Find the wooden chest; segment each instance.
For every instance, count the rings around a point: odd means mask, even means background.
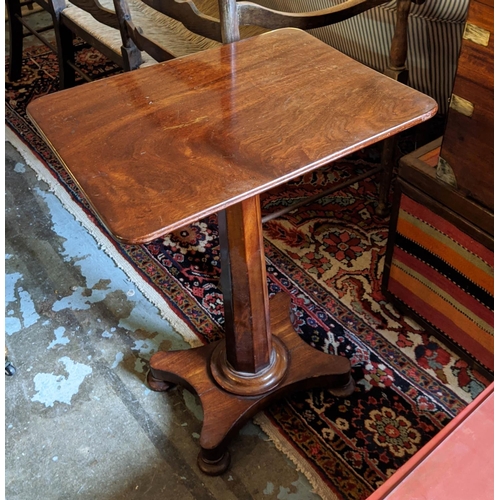
[[[462,350],[462,355],[474,363],[478,362],[489,371],[493,371],[493,223],[493,215],[474,201],[468,199],[451,187],[435,178],[440,147],[439,140],[401,159],[397,183],[382,285],[386,295],[427,330],[454,348]]]
[[[427,330],[460,350],[466,358],[493,372],[493,239],[494,231],[493,202],[493,0],[471,0],[470,9],[446,126],[443,137],[401,159],[397,182],[382,285],[387,296]]]
[[[450,104],[449,113],[438,168],[438,178],[450,183],[461,194],[492,210],[494,202],[493,191],[493,146],[494,142],[493,115],[493,0],[471,0]]]

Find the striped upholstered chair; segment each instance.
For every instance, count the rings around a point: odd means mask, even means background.
[[[407,65],[409,72],[409,85],[434,98],[439,103],[439,112],[445,114],[448,108],[448,103],[451,93],[470,0],[427,0],[420,5],[412,3],[408,19],[408,46]],[[397,0],[391,0],[342,22],[310,31],[313,35],[362,63],[382,72],[388,67],[390,48],[397,16]],[[346,0],[257,0],[270,8],[299,12],[305,8],[316,9],[342,3]]]

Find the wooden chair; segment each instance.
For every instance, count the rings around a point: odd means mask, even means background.
[[[219,0],[218,4],[212,0],[193,1],[189,0],[142,0],[145,4],[163,14],[180,22],[192,32],[221,43],[230,43],[256,33],[255,28],[267,30],[290,27],[306,30],[329,25],[340,22],[385,2],[385,0],[347,0],[343,3],[327,9],[297,13],[279,11],[268,8],[261,4],[244,1],[230,0]],[[148,53],[158,61],[164,61],[176,56],[167,46],[158,43],[140,24],[136,22],[130,12],[130,2],[139,0],[113,0],[120,24],[124,53],[132,53],[139,49]],[[408,20],[411,4],[421,4],[426,0],[397,0],[397,20],[391,45],[389,65],[385,72],[388,76],[407,84],[408,72],[406,67]],[[320,198],[345,186],[382,171],[378,204],[376,210],[377,214],[384,216],[388,213],[387,203],[395,158],[397,138],[393,136],[384,141],[381,164],[375,169],[361,175],[331,189],[318,194],[314,199]],[[313,200],[309,198],[268,215],[263,220],[264,222],[284,214]]]
[[[10,60],[8,75],[9,81],[16,81],[21,77],[23,44],[24,38],[33,35],[45,45],[53,52],[57,54],[57,49],[54,44],[44,33],[53,29],[53,24],[51,23],[39,27],[35,27],[34,23],[29,21],[29,14],[37,12],[36,6],[52,14],[52,7],[51,3],[40,0],[40,2],[19,0],[6,0],[6,9],[8,25],[9,41],[9,62]]]
[[[158,62],[154,55],[146,51],[142,52],[135,46],[123,41],[120,32],[120,27],[123,22],[114,10],[113,0],[72,0],[72,6],[61,11],[59,21],[59,31],[68,30],[88,42],[126,71],[132,70]],[[152,38],[156,44],[163,47],[174,57],[179,57],[211,48],[218,45],[215,41],[189,31],[179,22],[158,12],[139,0],[129,0],[127,15],[134,19]]]
[[[149,65],[168,58],[179,57],[211,48],[219,45],[220,41],[190,31],[180,22],[161,13],[139,0],[130,0],[126,5],[127,14],[152,39],[154,46],[162,47],[163,56],[158,59],[154,57],[157,51],[142,51],[122,37],[119,29],[123,22],[114,10],[113,0],[35,0],[38,4],[52,16],[53,25],[46,27],[43,31],[54,28],[56,44],[44,38],[31,27],[21,15],[21,8],[24,3],[34,3],[23,0],[6,0],[9,22],[10,44],[10,57],[9,80],[14,81],[21,78],[23,42],[23,37],[32,34],[36,36],[58,56],[61,88],[73,87],[77,73],[85,81],[91,81],[92,78],[75,65],[75,53],[73,40],[76,35],[85,42],[95,48],[126,71]],[[200,7],[210,13],[218,13],[217,0],[201,0]],[[247,37],[261,33],[264,29],[248,27],[242,30],[242,36]]]
[[[73,40],[76,36],[101,52],[109,59],[127,71],[158,62],[148,53],[123,43],[119,28],[121,23],[114,9],[112,0],[73,0],[69,2],[65,0],[36,0],[52,17],[56,44],[42,40],[58,56],[61,88],[74,86],[77,73],[87,82],[92,78],[75,65],[75,52]],[[129,4],[129,15],[151,36],[155,43],[162,47],[173,57],[179,57],[217,46],[218,42],[190,32],[179,22],[160,13],[138,0],[131,0]],[[42,39],[22,18],[21,11],[22,0],[7,0],[10,38],[10,59],[9,80],[14,81],[21,77],[23,42],[23,25],[32,34]],[[122,51],[122,45],[128,48]]]

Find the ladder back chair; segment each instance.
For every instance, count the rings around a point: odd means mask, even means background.
[[[53,10],[51,1],[40,0],[35,2],[34,0],[6,0],[6,11],[8,24],[9,42],[9,64],[8,77],[9,81],[16,81],[21,77],[22,69],[22,55],[24,38],[30,36],[34,36],[50,49],[54,54],[58,53],[56,45],[46,33],[54,28],[53,23],[45,24],[36,28],[35,23],[30,20],[32,14],[40,12],[40,9],[52,15]]]
[[[142,52],[134,46],[125,50],[121,47],[128,45],[121,40],[120,28],[121,23],[111,0],[36,0],[52,17],[55,36],[55,44],[42,40],[58,57],[60,81],[60,88],[74,87],[77,73],[85,81],[91,81],[91,77],[83,72],[75,63],[75,49],[73,41],[76,36],[103,54],[109,59],[126,71],[153,64],[157,62],[148,52]],[[218,42],[189,31],[180,22],[166,16],[138,0],[130,0],[128,14],[151,36],[153,40],[173,57],[179,57],[217,46]],[[23,41],[23,25],[32,34],[42,39],[28,24],[22,17],[21,12],[22,0],[6,0],[9,22],[10,44],[10,59],[9,80],[14,81],[21,78]],[[202,0],[213,1],[216,8],[216,0]]]
[[[386,2],[388,0],[346,0],[343,4],[320,10],[297,13],[278,11],[256,3],[233,0],[140,0],[157,11],[184,24],[189,30],[220,43],[229,43],[270,30],[289,27],[305,30],[325,26],[339,22]],[[164,61],[174,57],[167,48],[160,46],[141,25],[137,23],[129,13],[131,4],[130,0],[113,0],[120,20],[124,45],[137,45],[141,50],[153,52]]]

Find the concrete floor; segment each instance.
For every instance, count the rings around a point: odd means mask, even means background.
[[[248,423],[230,445],[232,465],[224,475],[215,478],[203,475],[196,466],[202,412],[197,400],[188,392],[178,388],[166,393],[154,393],[145,384],[147,360],[158,349],[189,348],[186,343],[99,246],[28,166],[10,143],[6,143],[5,206],[5,344],[17,374],[5,378],[5,498],[9,500],[124,499],[211,499],[230,500],[254,499],[309,500],[318,499],[309,482],[254,424]]]
[[[6,498],[10,500],[59,499],[150,499],[316,499],[307,480],[253,423],[248,423],[231,445],[232,465],[229,471],[217,478],[205,477],[196,466],[202,411],[196,399],[180,387],[167,393],[154,393],[144,383],[148,358],[159,348],[189,348],[128,278],[98,246],[96,242],[26,165],[16,150],[6,143],[6,233],[5,253],[6,343],[10,358],[17,370],[15,376],[5,378]]]

